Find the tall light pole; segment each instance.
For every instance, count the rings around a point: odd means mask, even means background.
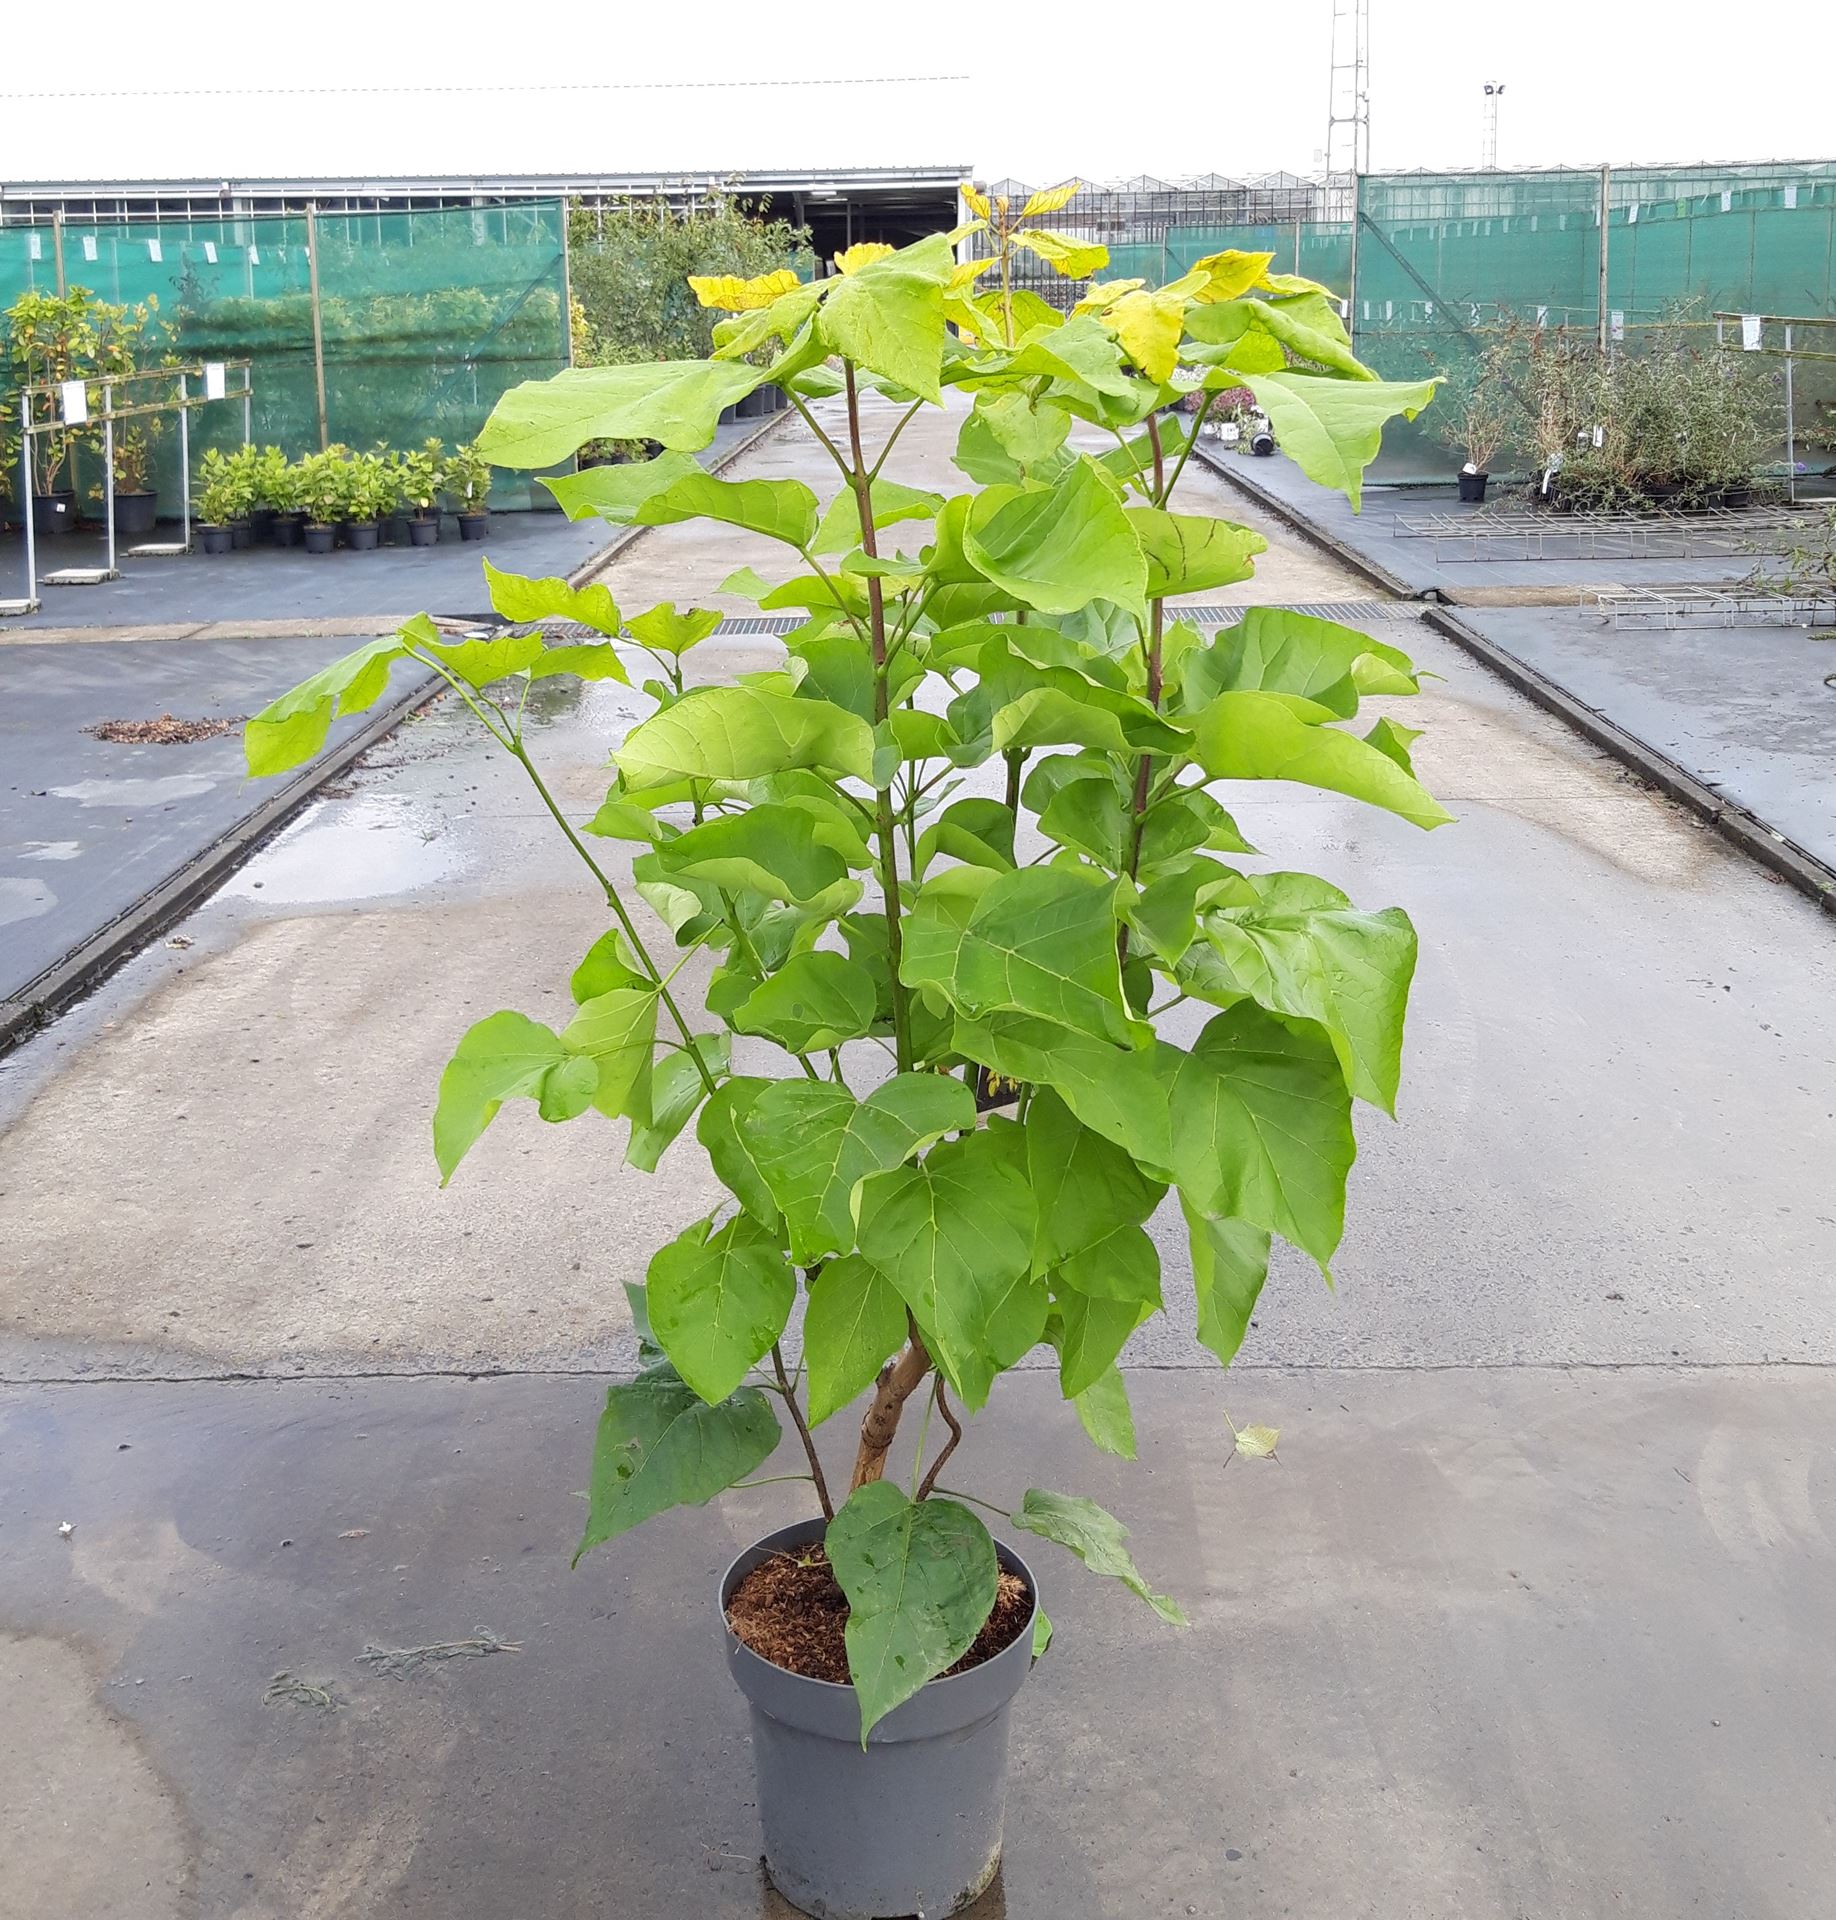
[[[1504,83],[1485,83],[1484,88],[1484,110],[1481,169],[1492,171],[1497,169],[1499,107],[1505,88]]]

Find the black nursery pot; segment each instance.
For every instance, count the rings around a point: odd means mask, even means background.
[[[1461,502],[1471,504],[1484,503],[1489,473],[1485,471],[1462,471],[1458,476],[1458,496]]]
[[[60,489],[49,493],[35,494],[32,500],[33,529],[38,538],[59,537],[75,532],[78,521],[76,495],[74,489]]]
[[[457,517],[462,540],[468,542],[481,542],[487,537],[489,522],[489,512],[462,513]]]
[[[306,516],[299,511],[288,511],[275,514],[271,531],[274,545],[283,548],[296,547],[300,544]]]
[[[232,547],[232,528],[227,525],[199,524],[196,529],[200,550],[207,555],[219,555],[229,552]]]
[[[338,530],[334,525],[309,523],[304,525],[302,535],[305,550],[312,554],[330,554],[333,550]]]
[[[384,517],[380,523],[382,539],[388,544],[398,546],[409,545],[411,518],[405,513],[394,513]]]
[[[157,492],[150,491],[116,492],[113,501],[114,524],[117,538],[141,539],[154,530],[157,517]]]
[[[257,506],[251,509],[249,521],[253,539],[256,544],[269,544],[274,540],[276,522],[278,518],[277,510],[269,506]]]
[[[346,523],[343,530],[346,545],[353,551],[373,551],[379,546],[380,526],[374,521]]]
[[[415,547],[431,547],[438,543],[440,528],[440,519],[437,513],[423,515],[416,515],[407,522],[409,544]]]
[[[229,525],[232,550],[239,551],[247,550],[253,546],[253,531],[248,519],[232,521]]]

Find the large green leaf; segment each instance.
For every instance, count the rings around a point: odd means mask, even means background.
[[[1049,483],[1063,474],[1073,457],[1064,451],[1071,420],[1065,409],[1048,401],[1035,402],[1029,393],[982,393],[960,430],[953,463],[978,484],[1023,484],[1032,479]]]
[[[1144,1174],[1126,1150],[1080,1122],[1061,1098],[1047,1088],[1034,1094],[1025,1121],[1028,1172],[1038,1209],[1034,1262],[1043,1269],[1104,1240],[1118,1227],[1135,1227],[1148,1218],[1164,1194],[1165,1186]]]
[[[922,1162],[874,1175],[861,1187],[859,1248],[894,1284],[922,1330],[928,1347],[971,1412],[985,1403],[992,1379],[991,1326],[1013,1283],[1030,1271],[1035,1203],[1023,1177],[990,1132],[978,1131],[935,1147]]]
[[[753,1216],[776,1235],[781,1218],[754,1150],[752,1133],[746,1122],[753,1105],[768,1088],[781,1083],[755,1076],[740,1076],[724,1081],[709,1098],[697,1121],[697,1138],[708,1154],[716,1175]]]
[[[762,1391],[747,1387],[717,1406],[709,1406],[667,1365],[651,1367],[630,1383],[611,1387],[598,1425],[589,1484],[587,1524],[573,1559],[673,1506],[702,1504],[755,1471],[773,1453],[780,1435],[777,1420]]]
[[[439,660],[454,677],[475,688],[484,688],[510,675],[527,671],[545,653],[545,642],[538,632],[522,634],[498,633],[488,637],[472,636],[453,641],[438,640],[426,643],[422,651]]]
[[[1173,1169],[1185,1198],[1199,1211],[1237,1218],[1281,1234],[1326,1266],[1342,1234],[1345,1181],[1355,1155],[1349,1094],[1329,1037],[1313,1023],[1284,1020],[1245,1000],[1211,1019],[1188,1054],[1164,1043],[1156,1050],[1170,1095]]]
[[[1056,1317],[1048,1329],[1060,1355],[1060,1387],[1065,1398],[1072,1400],[1098,1382],[1116,1361],[1129,1336],[1154,1310],[1153,1305],[1081,1294],[1061,1286],[1054,1296]]]
[[[720,686],[700,689],[639,724],[615,756],[627,786],[637,791],[682,777],[744,780],[791,768],[813,768],[873,780],[873,733],[862,718],[824,701],[800,699],[747,686]]]
[[[609,1117],[628,1115],[639,1122],[649,1117],[649,1076],[655,1038],[658,998],[656,986],[648,984],[636,987],[618,987],[581,1003],[561,1038],[572,1052],[595,1060],[599,1078],[592,1103]]]
[[[1139,1224],[1125,1223],[1116,1226],[1096,1240],[1060,1257],[1055,1275],[1062,1289],[1069,1289],[1090,1300],[1114,1302],[1136,1310],[1157,1310],[1162,1306],[1159,1252],[1152,1238]]]
[[[1133,1416],[1122,1373],[1113,1366],[1089,1387],[1073,1398],[1073,1406],[1088,1437],[1102,1451],[1127,1460],[1135,1460],[1137,1451]]]
[[[497,466],[521,470],[555,465],[593,439],[650,439],[674,450],[693,452],[712,443],[720,414],[763,382],[765,370],[745,363],[693,360],[571,368],[545,380],[522,382],[500,398],[476,440],[477,451]]]
[[[1145,617],[1147,573],[1139,538],[1101,471],[1087,456],[1079,458],[1054,485],[1032,488],[991,487],[972,502],[963,533],[963,553],[979,573],[1028,606],[1053,615],[1074,613],[1095,599],[1106,599]]]
[[[785,543],[800,551],[807,550],[816,527],[818,502],[810,487],[797,479],[757,479],[730,482],[701,471],[682,475],[671,486],[649,495],[636,509],[632,518],[637,525],[665,525],[701,518],[733,525]]]
[[[659,845],[655,857],[663,873],[700,880],[731,890],[750,890],[789,903],[813,903],[849,880],[842,856],[816,839],[816,822],[806,810],[768,802],[741,813],[714,817]]]
[[[941,506],[945,496],[880,478],[872,483],[871,492],[874,528],[879,529],[906,521],[932,520]],[[844,484],[825,511],[809,549],[818,556],[846,552],[862,543],[858,502],[852,489]]]
[[[1340,891],[1308,874],[1276,873],[1245,876],[1255,904],[1219,906],[1205,915],[1204,931],[1226,978],[1271,1011],[1316,1021],[1328,1031],[1352,1093],[1393,1114],[1398,1085],[1405,1010],[1417,955],[1417,935],[1402,909],[1358,912]]]
[[[421,615],[398,633],[374,638],[315,673],[272,702],[245,724],[244,740],[247,771],[255,778],[291,770],[312,758],[323,748],[334,718],[367,710],[385,691],[393,664],[404,656],[408,639],[424,645],[438,640],[438,631]]]
[[[1253,556],[1267,550],[1267,542],[1261,535],[1222,519],[1166,512],[1152,507],[1133,506],[1123,509],[1141,544],[1146,563],[1149,599],[1189,593],[1249,579],[1254,574]]]
[[[1195,757],[1213,778],[1287,780],[1345,794],[1393,812],[1426,829],[1448,823],[1453,817],[1405,770],[1384,753],[1354,735],[1301,717],[1280,693],[1224,692],[1187,720],[1194,737]]]
[[[825,1543],[835,1576],[850,1605],[845,1634],[849,1668],[859,1699],[863,1749],[873,1725],[965,1654],[992,1612],[998,1589],[999,1564],[993,1542],[979,1518],[947,1498],[913,1502],[894,1484],[881,1479],[856,1490],[828,1526]]]
[[[875,1018],[877,994],[872,973],[844,955],[826,949],[793,955],[778,972],[764,981],[733,1013],[733,1024],[742,1032],[764,1035],[796,1053],[826,1051],[868,1033]]]
[[[945,332],[943,289],[955,264],[948,235],[936,234],[835,280],[815,318],[816,338],[829,350],[935,403],[941,402],[940,375]]]
[[[776,1204],[788,1223],[793,1256],[801,1266],[855,1245],[854,1189],[867,1177],[893,1167],[946,1132],[974,1126],[974,1098],[963,1083],[944,1075],[905,1073],[888,1080],[858,1103],[843,1086],[827,1081],[780,1081],[755,1100],[743,1123],[750,1150]]]
[[[1115,1578],[1144,1601],[1168,1624],[1182,1627],[1189,1624],[1183,1609],[1172,1598],[1151,1592],[1126,1549],[1127,1529],[1112,1515],[1090,1499],[1029,1488],[1020,1510],[1012,1516],[1013,1525],[1059,1544],[1077,1555],[1092,1572]]]
[[[795,1278],[775,1237],[748,1213],[738,1213],[710,1235],[705,1219],[657,1251],[650,1261],[646,1281],[651,1330],[682,1378],[709,1405],[725,1400],[781,1335],[795,1299]]]
[[[956,1020],[955,1041],[957,1051],[1005,1076],[1028,1084],[1052,1086],[1085,1125],[1127,1150],[1146,1167],[1171,1167],[1168,1092],[1154,1065],[1155,1054],[1118,1047],[1042,1019],[998,1013],[985,1021]]]
[[[1190,657],[1185,666],[1181,698],[1184,708],[1197,710],[1222,691],[1258,691],[1293,694],[1318,702],[1344,718],[1355,714],[1361,693],[1409,694],[1419,690],[1413,664],[1403,652],[1340,623],[1280,608],[1259,607],[1246,610],[1238,625],[1220,630],[1213,640]]]
[[[672,1048],[651,1068],[647,1117],[633,1116],[626,1148],[626,1164],[643,1171],[654,1173],[664,1152],[678,1137],[707,1094],[707,1080],[725,1077],[730,1063],[730,1036],[724,1032],[697,1034],[693,1049]]]
[[[724,617],[716,610],[691,608],[687,613],[677,613],[674,601],[661,603],[628,621],[627,630],[633,639],[653,651],[678,657],[719,629]]]
[[[1197,1338],[1228,1367],[1242,1345],[1266,1278],[1270,1249],[1270,1233],[1242,1220],[1201,1213],[1182,1195],[1181,1204],[1188,1228],[1197,1307]]]
[[[983,891],[952,944],[947,932],[921,943],[915,938],[906,948],[901,973],[906,985],[939,989],[959,1013],[973,1019],[1004,1010],[1031,1014],[1096,1038],[1125,1043],[1132,1037],[1122,998],[1114,908],[1115,882],[1083,870],[1040,866],[996,875]]]
[[[1354,509],[1359,508],[1363,472],[1378,452],[1383,424],[1399,415],[1411,421],[1433,398],[1437,381],[1397,382],[1341,378],[1290,372],[1244,373],[1241,383],[1249,387],[1269,419],[1283,449],[1312,480],[1347,494]]]
[[[486,558],[483,569],[493,609],[506,621],[521,623],[557,618],[580,622],[609,637],[617,636],[621,622],[620,612],[608,588],[594,583],[577,589],[564,578],[552,577],[537,579],[497,570]]]
[[[551,493],[571,521],[597,516],[615,525],[633,525],[636,510],[648,498],[667,489],[683,477],[704,471],[691,454],[667,451],[647,461],[598,465],[574,473],[542,478],[540,483]]]
[[[1081,398],[1092,399],[1104,395],[1123,400],[1132,399],[1137,385],[1124,368],[1119,343],[1092,316],[1082,313],[1023,342],[1006,363],[1013,375],[1040,376],[1062,382]]]
[[[802,1331],[803,1352],[809,1375],[809,1423],[819,1425],[873,1383],[882,1365],[905,1341],[908,1323],[904,1303],[891,1283],[860,1255],[850,1254],[825,1262],[812,1285]]]
[[[994,715],[990,739],[994,751],[1057,744],[1085,746],[1109,754],[1180,754],[1191,748],[1190,736],[1158,714],[1146,701],[1093,685],[1073,691],[1053,686],[1031,689],[1001,707]]]
[[[593,1061],[577,1056],[551,1028],[507,1009],[493,1014],[469,1028],[442,1074],[433,1122],[434,1148],[444,1187],[463,1157],[494,1118],[505,1098],[535,1097],[545,1120],[558,1121],[575,1117],[592,1104],[598,1077]]]

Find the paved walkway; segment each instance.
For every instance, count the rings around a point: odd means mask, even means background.
[[[1020,1698],[1006,1883],[976,1920],[1341,1913],[1359,1920],[1668,1920],[1692,1912],[1822,1920],[1836,1853],[1824,1810],[1836,1524],[1832,1289],[1836,958],[1826,918],[1433,633],[1384,628],[1444,678],[1408,711],[1424,775],[1460,818],[1432,837],[1327,795],[1267,785],[1230,797],[1249,835],[1281,863],[1323,870],[1367,905],[1406,905],[1424,938],[1399,1126],[1365,1115],[1336,1296],[1296,1259],[1277,1262],[1241,1364],[1225,1379],[1194,1343],[1182,1236],[1157,1220],[1173,1316],[1128,1356],[1143,1458],[1130,1469],[1094,1453],[1039,1369],[1007,1388],[965,1443],[963,1483],[999,1499],[1031,1484],[1091,1493],[1130,1520],[1142,1566],[1194,1613],[1185,1637],[1042,1547],[1035,1556],[1060,1641]],[[34,1920],[504,1919],[506,1914],[780,1914],[760,1888],[743,1705],[720,1670],[710,1588],[734,1546],[798,1511],[784,1486],[672,1517],[566,1571],[601,1375],[632,1355],[620,1281],[708,1202],[692,1143],[637,1177],[592,1116],[560,1130],[508,1109],[441,1194],[424,1132],[439,1069],[464,1025],[500,1004],[552,1016],[603,916],[524,790],[440,704],[262,852],[203,909],[0,1070],[0,1451],[12,1466],[0,1522],[0,1799],[23,1812],[0,1838],[0,1874],[32,1891]],[[537,750],[566,806],[590,809],[638,698],[604,685],[544,693]],[[482,1624],[523,1649],[390,1680],[356,1663],[363,1648],[461,1639]],[[697,601],[763,543],[710,528],[679,548],[673,596]],[[1280,1465],[1229,1462],[1224,1413],[1281,1428]],[[613,592],[635,604],[656,588],[660,536],[613,565]],[[1364,584],[1290,545],[1314,587],[1269,598],[1364,598]],[[814,447],[791,427],[747,469],[821,474]],[[261,1703],[278,1669],[328,1686],[341,1709]],[[701,649],[703,672],[730,673],[773,657],[770,641]]]

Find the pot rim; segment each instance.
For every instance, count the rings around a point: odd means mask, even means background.
[[[779,1527],[755,1539],[735,1554],[718,1578],[716,1598],[720,1624],[734,1658],[743,1656],[772,1674],[835,1694],[856,1695],[853,1682],[836,1683],[805,1675],[766,1659],[736,1633],[727,1619],[727,1599],[738,1582],[735,1571],[748,1556],[785,1535],[813,1528],[818,1539],[828,1524],[819,1518]],[[1032,1603],[1024,1625],[1008,1647],[961,1674],[933,1676],[910,1699],[934,1695],[932,1690],[977,1680],[1020,1643],[1027,1643],[1029,1669],[1033,1662],[1030,1644],[1040,1609],[1038,1580],[1029,1563],[1015,1550],[996,1539],[997,1561],[1025,1578]]]

